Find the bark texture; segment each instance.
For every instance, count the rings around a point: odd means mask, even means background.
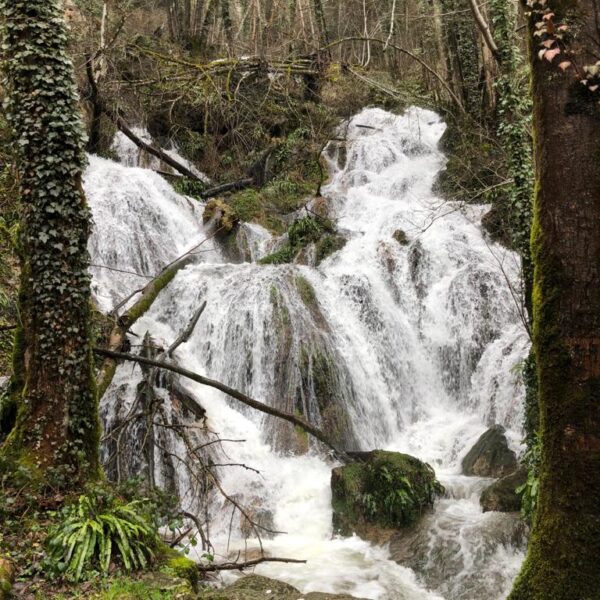
[[[533,35],[535,14],[531,24],[536,170],[537,178],[532,246],[535,266],[534,289],[534,345],[538,368],[542,453],[539,502],[527,558],[510,600],[594,600],[600,598],[600,126],[599,94],[592,92],[578,81],[573,67],[564,71],[538,55],[538,41]],[[548,2],[557,22],[570,22],[571,38],[566,49],[576,65],[595,64],[598,45],[600,5],[599,0],[561,1]]]
[[[91,216],[80,183],[85,160],[83,131],[80,118],[72,64],[65,53],[68,42],[61,3],[56,0],[0,0],[7,86],[7,115],[13,130],[20,188],[21,208],[22,277],[19,309],[21,320],[15,357],[15,380],[20,383],[15,393],[18,409],[16,424],[2,449],[2,454],[26,467],[44,483],[69,487],[99,475],[98,445],[99,431],[90,339],[90,285],[87,246]]]

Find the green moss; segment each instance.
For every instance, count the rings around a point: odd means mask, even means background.
[[[347,536],[371,523],[386,528],[398,528],[407,527],[414,523],[425,511],[433,506],[435,498],[443,492],[443,488],[436,479],[433,469],[428,465],[409,455],[383,451],[374,451],[363,456],[364,460],[334,469],[332,476],[332,503],[334,514],[334,529]]]
[[[398,229],[393,233],[393,237],[400,245],[405,246],[409,244],[409,240],[407,235],[404,230]]]
[[[191,600],[196,597],[188,583],[179,579],[166,574],[156,573],[158,574],[150,574],[139,580],[121,579],[114,581],[106,591],[94,596],[94,600]]]
[[[288,229],[288,242],[279,250],[267,256],[260,260],[260,264],[283,264],[292,262],[301,250],[312,243],[318,243],[321,238],[327,234],[331,234],[334,230],[333,226],[328,220],[324,219],[307,216],[295,220]]]
[[[193,589],[197,589],[199,578],[197,563],[182,554],[176,550],[164,544],[159,547],[157,561],[162,567],[162,569],[165,573],[173,575],[189,582]]]
[[[296,286],[302,300],[306,306],[310,309],[314,308],[316,306],[317,302],[315,291],[313,287],[309,281],[305,277],[301,276],[297,276],[295,279]]]
[[[341,249],[346,245],[347,241],[342,235],[328,233],[330,234],[326,234],[317,241],[315,247],[315,263],[317,267],[325,259]]]

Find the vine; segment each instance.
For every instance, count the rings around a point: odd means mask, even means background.
[[[526,87],[528,82],[523,58],[519,50],[516,38],[516,9],[504,0],[491,0],[490,7],[495,40],[498,46],[500,73],[495,84],[498,96],[498,135],[506,151],[508,170],[512,183],[508,190],[508,200],[510,207],[509,221],[513,246],[521,254],[525,287],[526,305],[531,315],[531,288],[533,276],[530,247],[533,189],[533,164],[532,143],[530,133],[532,103]]]
[[[574,71],[576,79],[591,93],[597,97],[597,102],[600,103],[600,60],[584,65],[579,65],[574,52],[569,47],[576,34],[576,30],[566,17],[561,17],[549,5],[548,0],[527,0],[526,5],[528,16],[533,19],[533,36],[536,44],[537,56],[539,60],[545,60],[559,68],[563,72]]]
[[[20,188],[22,265],[20,311],[24,351],[14,365],[15,377],[24,381],[19,396],[17,422],[3,450],[45,472],[63,471],[63,483],[70,484],[98,472],[98,426],[90,343],[90,282],[87,247],[91,218],[80,183],[85,161],[84,146],[85,136],[79,114],[73,67],[66,53],[68,39],[60,2],[56,0],[0,0],[2,16],[2,55],[7,96],[5,105],[8,122],[12,129]]]

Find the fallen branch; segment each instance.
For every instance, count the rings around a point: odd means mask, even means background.
[[[174,351],[182,344],[187,342],[192,334],[198,321],[203,313],[207,305],[205,300],[201,306],[193,316],[184,330],[176,340],[170,346],[165,353],[167,357],[171,357]]]
[[[168,370],[199,383],[221,391],[231,397],[254,409],[289,422],[301,429],[323,443],[333,451],[337,458],[344,462],[348,462],[348,457],[345,452],[337,448],[323,432],[303,419],[292,414],[281,411],[268,405],[253,399],[239,391],[224,384],[188,370],[166,362],[134,355],[95,347],[94,352],[99,355],[110,359],[115,362],[119,360],[124,360]]]
[[[208,566],[198,565],[198,570],[203,573],[224,571],[229,570],[242,570],[254,567],[260,564],[268,562],[307,564],[306,560],[282,558],[272,557],[274,558],[263,557],[256,559],[240,563],[227,563],[207,565]]]
[[[193,180],[205,183],[200,177],[184,165],[159,148],[153,146],[144,141],[131,130],[123,118],[113,111],[102,105],[102,110],[114,123],[121,132],[140,148],[159,159],[186,177]]]
[[[124,344],[128,330],[151,306],[158,295],[173,279],[177,273],[194,259],[194,255],[186,254],[166,268],[140,291],[141,295],[140,299],[120,317],[116,321],[109,337],[108,348],[113,351],[121,350]],[[110,358],[104,361],[97,379],[98,397],[102,398],[113,379],[116,370],[117,362]]]
[[[236,181],[220,185],[201,192],[200,197],[203,199],[209,199],[231,191],[237,191],[248,187],[254,184],[254,177],[247,177]]]
[[[388,47],[408,56],[420,65],[438,80],[454,101],[462,113],[467,113],[461,101],[452,90],[443,77],[424,61],[413,53],[399,46],[392,44],[380,39],[376,38],[354,36],[340,39],[333,42],[321,49],[323,51],[344,43],[355,41],[367,43],[372,42],[382,44],[384,48]]]

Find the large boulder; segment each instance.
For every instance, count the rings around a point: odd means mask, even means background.
[[[512,473],[518,468],[517,459],[515,453],[508,447],[508,443],[505,435],[505,429],[500,425],[495,425],[484,433],[463,459],[462,464],[463,474],[468,475],[498,478],[503,477]]]
[[[440,483],[436,480],[434,471],[429,465],[411,456],[399,453],[377,450],[367,453],[354,454],[356,461],[333,470],[331,479],[334,532],[344,535],[357,534],[363,538],[376,543],[386,543],[398,529],[411,526],[433,506],[436,497],[444,492]]]
[[[256,575],[250,575],[239,579],[233,584],[223,589],[204,592],[199,595],[199,600],[265,600],[265,598],[272,600],[362,600],[346,594],[339,595],[314,592],[303,594],[291,585],[279,581]]]
[[[480,503],[484,512],[494,511],[503,512],[517,512],[521,510],[521,497],[516,490],[526,483],[528,474],[526,468],[520,467],[517,471],[498,480],[485,489],[480,496]]]

